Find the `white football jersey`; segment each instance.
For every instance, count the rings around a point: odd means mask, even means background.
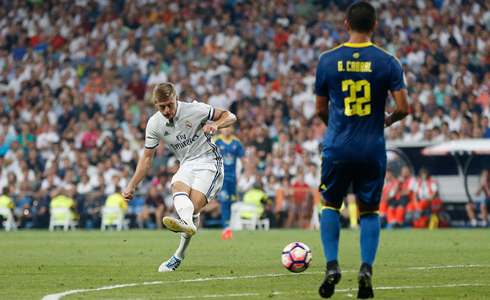
[[[159,145],[161,139],[172,151],[181,164],[191,161],[196,161],[204,163],[210,162],[214,164],[222,159],[219,149],[215,144],[211,136],[205,135],[202,129],[208,120],[212,120],[215,113],[215,109],[209,105],[195,101],[191,103],[182,102],[178,101],[176,113],[172,120],[168,120],[158,111],[150,118],[147,124],[145,142],[145,148],[152,149]]]

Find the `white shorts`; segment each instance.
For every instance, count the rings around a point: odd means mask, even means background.
[[[173,183],[179,181],[185,184],[195,190],[199,191],[205,195],[208,203],[215,198],[216,198],[223,185],[224,173],[223,165],[216,162],[215,164],[207,163],[197,163],[194,162],[181,165],[179,169],[170,182]]]

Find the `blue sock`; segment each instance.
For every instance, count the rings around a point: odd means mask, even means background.
[[[380,230],[380,226],[379,215],[376,213],[368,213],[360,217],[361,222],[360,243],[362,264],[366,263],[372,266],[374,262],[379,242]]]
[[[338,260],[338,251],[340,231],[340,222],[339,217],[340,213],[336,210],[331,208],[325,208],[322,210],[321,223],[321,237],[323,245],[325,255],[327,263],[331,261]]]
[[[221,202],[221,218],[222,222],[223,230],[227,229],[229,227],[229,223],[231,214],[231,203],[227,201],[225,202]]]

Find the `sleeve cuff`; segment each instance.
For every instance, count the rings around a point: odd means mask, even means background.
[[[152,149],[156,148],[159,144],[154,145],[156,146],[146,146],[145,144],[145,148],[148,149]]]
[[[209,112],[208,119],[209,120],[213,120],[215,115],[215,110],[212,106]]]

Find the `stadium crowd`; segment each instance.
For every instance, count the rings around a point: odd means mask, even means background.
[[[202,101],[219,108],[228,109],[237,115],[235,134],[243,143],[248,163],[238,176],[238,190],[241,195],[260,182],[268,196],[273,199],[279,190],[296,188],[316,190],[319,182],[319,169],[322,138],[326,128],[315,114],[315,97],[313,91],[317,61],[322,53],[347,41],[348,35],[343,24],[349,0],[296,1],[182,0],[50,1],[0,0],[0,191],[15,200],[18,217],[32,221],[35,227],[46,227],[49,201],[60,194],[73,199],[81,221],[96,219],[106,198],[124,189],[144,148],[145,127],[154,110],[151,91],[158,82],[168,81],[175,84],[181,101]],[[399,59],[405,71],[412,113],[405,121],[385,130],[388,141],[421,142],[490,137],[490,2],[473,0],[401,0],[395,1],[372,1],[378,11],[378,25],[373,42]],[[159,215],[170,212],[172,200],[169,189],[169,180],[178,167],[178,162],[162,144],[158,149],[151,170],[139,190],[144,191],[151,187],[147,202],[150,207],[160,207]],[[286,192],[282,209],[302,213],[314,198],[303,192]],[[148,218],[146,210],[138,220],[140,225]],[[389,97],[386,110],[393,109],[394,102]]]

